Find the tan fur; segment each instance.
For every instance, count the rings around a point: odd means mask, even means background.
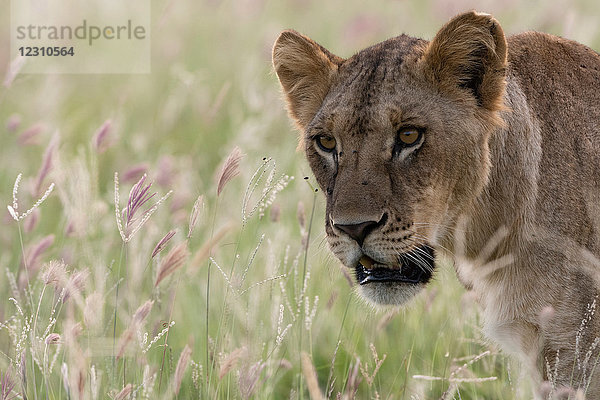
[[[406,268],[398,258],[415,252],[425,244],[454,258],[459,279],[476,293],[483,308],[484,331],[510,353],[518,356],[536,381],[552,379],[557,387],[568,385],[585,389],[588,399],[600,399],[600,368],[593,369],[600,353],[600,320],[590,312],[600,290],[600,56],[592,50],[575,42],[540,33],[523,33],[506,39],[498,21],[488,15],[469,12],[455,17],[429,42],[403,35],[365,49],[344,61],[304,36],[292,31],[284,31],[274,46],[273,59],[291,114],[301,131],[307,158],[327,200],[326,232],[331,250],[350,269],[365,255],[390,270]],[[414,284],[391,282],[361,285],[361,295],[375,304],[403,304],[424,288],[426,281]],[[422,132],[421,141],[413,147],[399,146],[398,135],[406,127]],[[327,153],[316,144],[319,135],[336,139],[337,148]],[[350,236],[348,228],[368,224],[373,228],[359,240]]]

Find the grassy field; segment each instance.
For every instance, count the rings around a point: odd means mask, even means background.
[[[480,2],[436,0],[383,2],[286,0],[182,1],[152,1],[152,74],[140,75],[18,75],[0,87],[0,136],[0,198],[22,216],[53,182],[53,190],[42,204],[17,222],[5,207],[0,234],[0,399],[198,398],[239,399],[327,398],[392,399],[531,399],[533,390],[510,360],[481,335],[478,305],[459,285],[449,262],[440,267],[433,284],[406,309],[373,310],[357,297],[352,280],[328,251],[323,230],[323,199],[297,145],[296,135],[285,113],[276,77],[271,70],[270,49],[279,31],[292,26],[345,58],[362,47],[404,32],[430,39],[449,16],[472,7],[495,14],[508,34],[533,29],[563,35],[600,50],[600,8],[593,0],[549,2],[537,1]],[[0,18],[0,71],[5,77],[11,58],[7,39],[10,22],[6,14]],[[155,256],[155,247],[172,229],[176,232]],[[4,10],[9,8],[8,0],[0,0]],[[17,192],[12,189],[22,173]]]

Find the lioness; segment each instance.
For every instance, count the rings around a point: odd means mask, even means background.
[[[435,254],[453,255],[458,277],[467,288],[474,290],[484,310],[485,332],[508,352],[519,355],[535,379],[585,390],[588,398],[600,399],[600,371],[593,375],[599,354],[600,319],[594,313],[600,285],[600,55],[579,43],[542,33],[528,32],[506,38],[500,25],[491,15],[467,12],[450,20],[430,42],[404,35],[377,44],[343,60],[312,40],[290,29],[281,33],[273,48],[273,63],[287,102],[289,113],[303,134],[301,141],[314,174],[326,196],[326,231],[330,248],[345,266],[354,270],[361,294],[374,304],[399,305],[416,295],[433,278]]]

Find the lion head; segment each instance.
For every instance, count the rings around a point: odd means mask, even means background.
[[[301,131],[301,143],[313,172],[327,200],[325,227],[330,248],[345,266],[354,270],[362,295],[375,304],[401,304],[414,296],[432,279],[435,252],[451,245],[452,230],[458,217],[470,207],[476,207],[476,199],[487,183],[490,168],[489,137],[501,121],[498,112],[503,106],[506,66],[506,41],[500,25],[490,16],[471,12],[457,17],[444,26],[431,42],[402,35],[370,47],[347,59],[336,56],[309,38],[290,30],[281,33],[273,48],[273,63],[287,101],[289,113]]]

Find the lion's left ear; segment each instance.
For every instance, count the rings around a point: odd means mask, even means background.
[[[305,129],[317,112],[330,89],[332,81],[343,59],[334,55],[311,39],[293,30],[286,30],[280,34],[273,47],[273,65],[282,87],[288,104],[288,111],[301,130]]]
[[[474,97],[478,105],[490,111],[496,111],[502,108],[505,85],[505,77],[507,62],[507,43],[502,29],[498,21],[488,14],[482,14],[471,11],[457,16],[443,26],[428,46],[421,60],[424,65],[425,72],[442,91],[462,98],[466,92]]]

